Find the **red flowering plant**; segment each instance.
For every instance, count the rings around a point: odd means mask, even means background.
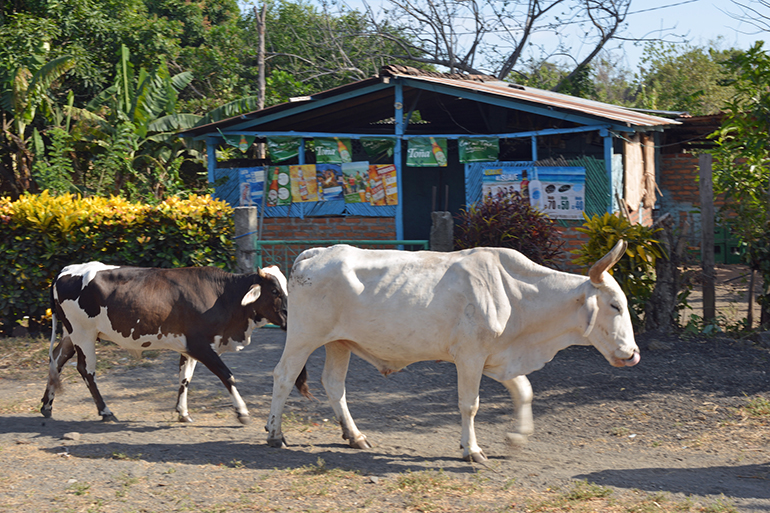
[[[564,243],[553,219],[531,206],[518,192],[510,193],[502,190],[492,196],[485,196],[481,202],[461,210],[455,217],[454,240],[455,249],[463,249],[475,247],[504,247],[517,250],[538,264],[553,267],[558,267],[556,263]]]

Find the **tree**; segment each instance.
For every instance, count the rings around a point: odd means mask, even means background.
[[[444,66],[452,72],[482,73],[517,82],[527,79],[526,69],[540,69],[540,63],[560,61],[565,71],[552,89],[565,92],[578,89],[590,74],[589,65],[624,29],[631,0],[513,0],[505,2],[494,0],[386,0],[382,14],[378,15],[368,6],[367,13],[378,34],[397,43],[399,51],[391,56],[422,64]],[[571,30],[576,32],[588,50],[579,54],[568,46],[566,36]],[[394,26],[380,20],[399,20],[399,24]],[[393,32],[394,28],[407,37]]]
[[[751,49],[734,55],[725,63],[728,82],[734,89],[735,93],[724,109],[725,115],[719,129],[710,136],[715,142],[714,157],[714,192],[725,194],[725,208],[732,216],[732,227],[741,240],[748,245],[749,263],[752,269],[761,272],[764,279],[764,288],[760,301],[762,308],[761,324],[766,327],[770,324],[770,222],[770,206],[769,202],[770,182],[770,93],[767,86],[770,82],[770,56],[763,48],[763,42],[757,42]]]
[[[636,76],[637,98],[636,107],[658,110],[686,111],[692,115],[705,115],[719,112],[734,92],[731,86],[725,84],[729,76],[723,75],[721,64],[737,52],[736,50],[720,50],[721,40],[713,41],[708,47],[694,47],[690,45],[678,45],[659,43],[650,43],[646,45],[639,71]]]

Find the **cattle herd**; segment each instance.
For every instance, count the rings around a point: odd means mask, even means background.
[[[457,368],[458,404],[462,419],[461,445],[464,459],[481,463],[487,460],[475,437],[474,418],[479,406],[479,383],[483,374],[502,383],[511,394],[517,423],[506,440],[514,445],[525,443],[533,430],[532,389],[526,375],[544,366],[560,350],[571,345],[594,345],[613,366],[632,366],[640,361],[625,296],[608,271],[623,256],[627,245],[623,240],[593,265],[587,276],[556,271],[536,264],[512,249],[481,248],[445,253],[427,251],[365,250],[346,245],[308,249],[297,257],[288,280],[275,265],[242,276],[211,267],[168,269],[111,266],[96,262],[66,266],[51,284],[52,328],[48,382],[42,400],[41,414],[50,418],[63,364],[77,354],[77,368],[92,396],[103,421],[117,421],[96,387],[96,340],[108,340],[138,355],[145,349],[170,349],[180,353],[177,411],[180,422],[191,422],[186,395],[198,360],[220,379],[230,394],[239,422],[249,423],[249,412],[235,385],[235,378],[219,356],[226,351],[239,351],[249,345],[253,330],[270,322],[286,331],[286,345],[274,372],[272,402],[266,425],[269,446],[282,447],[287,443],[281,429],[283,408],[293,386],[310,398],[305,363],[312,352],[324,345],[326,357],[321,380],[344,437],[352,448],[370,449],[366,436],[358,430],[346,404],[345,383],[351,352],[373,365],[385,376],[417,361],[434,360],[453,362]],[[62,323],[62,336],[55,346],[58,320]]]

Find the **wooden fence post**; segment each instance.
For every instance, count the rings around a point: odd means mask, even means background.
[[[715,279],[714,268],[715,264],[714,245],[714,207],[712,166],[713,158],[711,154],[704,153],[699,156],[699,178],[701,221],[701,249],[702,271],[703,319],[705,323],[709,323],[715,319]]]

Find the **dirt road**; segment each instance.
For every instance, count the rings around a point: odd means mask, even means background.
[[[27,371],[15,370],[8,360],[0,362],[0,511],[68,511],[72,502],[88,497],[89,511],[153,511],[206,510],[249,493],[259,495],[278,469],[313,466],[357,472],[379,487],[401,473],[440,468],[447,475],[486,480],[511,490],[540,491],[583,480],[632,494],[637,490],[710,503],[726,500],[739,511],[770,511],[770,414],[754,417],[746,406],[770,399],[770,355],[768,350],[724,340],[693,341],[639,339],[643,359],[635,368],[613,369],[594,348],[575,347],[565,350],[541,370],[533,373],[535,432],[528,446],[512,453],[502,440],[512,423],[510,401],[502,385],[484,378],[481,390],[481,406],[476,425],[480,444],[491,460],[486,468],[460,460],[460,426],[453,364],[424,362],[385,378],[360,359],[352,357],[347,394],[351,412],[375,448],[359,452],[346,446],[320,384],[323,350],[314,353],[308,363],[310,385],[319,402],[308,401],[294,392],[287,406],[286,433],[289,449],[268,448],[263,425],[269,408],[273,368],[280,356],[285,333],[263,328],[243,353],[224,357],[235,374],[255,422],[239,426],[224,388],[206,368],[197,369],[189,401],[195,424],[176,423],[175,403],[177,355],[165,353],[143,366],[130,367],[127,353],[102,350],[102,360],[113,367],[100,370],[100,388],[120,423],[102,423],[74,367],[65,368],[66,390],[56,398],[52,419],[44,419],[37,411],[44,387],[45,364]],[[364,486],[347,503],[352,508],[367,491]],[[369,504],[369,511],[393,511],[387,504]]]

